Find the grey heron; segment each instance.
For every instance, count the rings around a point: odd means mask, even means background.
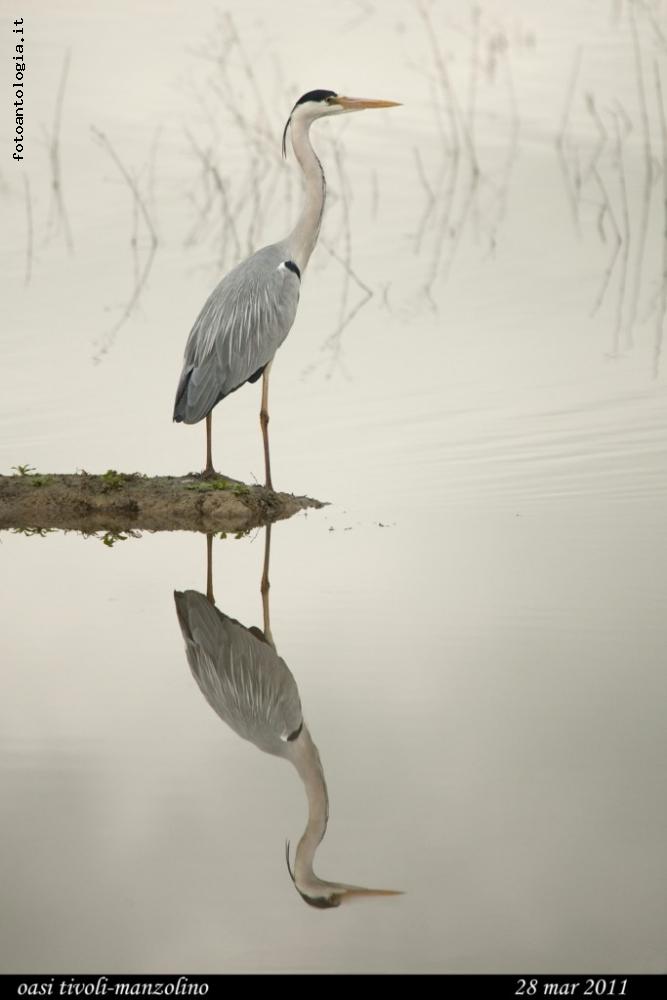
[[[396,891],[367,889],[359,886],[322,880],[312,871],[315,853],[326,832],[329,814],[329,799],[320,755],[304,720],[296,681],[284,660],[277,653],[270,630],[268,595],[269,589],[268,569],[270,548],[270,526],[267,525],[263,575],[261,586],[264,616],[263,629],[245,627],[216,608],[212,596],[211,535],[207,547],[207,595],[191,590],[174,594],[178,620],[185,643],[187,660],[194,678],[209,705],[232,730],[264,752],[288,760],[296,769],[304,785],[308,806],[308,818],[305,830],[298,844],[292,869],[287,845],[287,866],[294,885],[304,901],[318,908],[333,908],[350,897],[398,895]]]
[[[287,135],[289,131],[294,153],[304,175],[305,199],[301,214],[292,232],[280,242],[262,248],[240,263],[219,282],[197,317],[186,344],[183,367],[177,389],[173,417],[174,421],[194,424],[206,419],[206,476],[215,476],[211,447],[212,409],[223,399],[246,383],[253,383],[262,378],[260,420],[264,451],[266,487],[272,488],[268,433],[268,390],[271,365],[276,352],[285,339],[295,319],[301,282],[318,237],[325,203],[326,185],[322,166],[310,142],[309,129],[317,118],[368,109],[397,106],[397,102],[346,97],[329,90],[314,90],[303,95],[294,106],[283,131],[282,150],[285,157]]]

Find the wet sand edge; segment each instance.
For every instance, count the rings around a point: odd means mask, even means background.
[[[79,474],[18,474],[14,476],[0,476],[0,528],[55,528],[88,531],[159,530],[241,531],[290,517],[301,510],[326,506],[322,502],[308,497],[272,491],[257,485],[248,485],[223,477],[213,480],[205,480],[194,474],[181,477],[147,477],[137,473],[125,474],[110,470],[103,475]]]

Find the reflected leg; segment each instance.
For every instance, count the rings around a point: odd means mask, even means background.
[[[214,604],[213,585],[212,558],[213,538],[213,534],[209,532],[206,537],[207,541],[207,577],[206,594],[207,598],[211,604]]]
[[[269,593],[270,588],[269,575],[271,524],[266,526],[264,558],[263,570],[260,591],[261,589],[263,613],[263,630],[265,638],[275,651],[275,644],[272,636],[270,622]]]

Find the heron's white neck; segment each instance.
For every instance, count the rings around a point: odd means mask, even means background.
[[[291,141],[295,155],[304,173],[305,185],[305,203],[297,224],[286,240],[291,257],[303,273],[317,241],[324,209],[326,193],[326,182],[321,164],[310,142],[309,131],[312,121],[301,119],[297,117],[290,124]]]
[[[296,850],[292,875],[295,886],[304,899],[316,905],[336,906],[346,897],[396,895],[395,890],[369,889],[359,886],[322,880],[312,871],[315,853],[326,832],[328,820],[328,795],[319,753],[305,724],[298,738],[286,746],[286,755],[296,768],[304,784],[308,801],[308,822]]]
[[[308,802],[308,820],[306,828],[297,846],[294,863],[294,875],[297,886],[306,886],[313,880],[313,863],[315,853],[326,831],[328,820],[328,795],[319,753],[305,724],[300,735],[289,747],[289,758],[296,768],[304,784]]]

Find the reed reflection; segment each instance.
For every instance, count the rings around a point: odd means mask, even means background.
[[[266,526],[262,584],[263,628],[247,628],[218,609],[214,604],[212,568],[212,535],[207,535],[207,594],[194,591],[175,592],[176,611],[186,647],[186,654],[191,671],[202,693],[211,707],[233,731],[262,751],[288,760],[295,768],[304,786],[308,805],[308,818],[305,830],[297,846],[292,868],[287,844],[287,867],[295,887],[306,903],[319,908],[335,907],[353,897],[398,895],[394,890],[372,889],[320,879],[313,871],[315,853],[326,832],[329,814],[329,801],[324,773],[318,750],[305,723],[296,681],[283,659],[277,653],[270,626],[269,591],[269,573],[271,526]]]

